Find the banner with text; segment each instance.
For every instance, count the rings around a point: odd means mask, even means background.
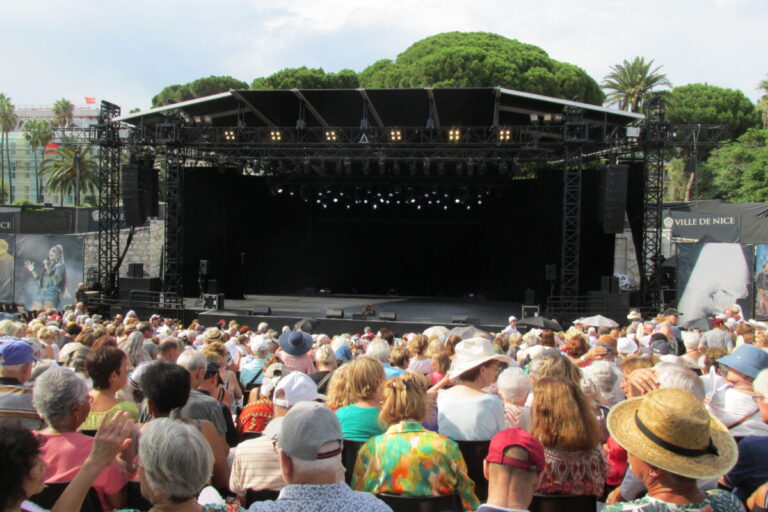
[[[720,215],[702,214],[669,210],[664,220],[664,227],[670,229],[672,238],[680,238],[698,241],[706,235],[708,235],[718,241],[728,243],[739,242],[740,236],[740,216],[734,215]]]

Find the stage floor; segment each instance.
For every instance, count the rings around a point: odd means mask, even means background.
[[[344,313],[344,320],[353,321],[353,314],[361,314],[367,304],[375,304],[377,315],[356,322],[379,325],[390,323],[377,318],[380,313],[395,313],[397,320],[393,323],[419,326],[452,325],[452,315],[466,315],[474,323],[487,329],[500,329],[505,326],[510,315],[521,317],[521,303],[489,300],[481,297],[469,298],[410,297],[395,296],[293,295],[246,295],[244,300],[225,299],[224,307],[217,311],[205,311],[200,300],[196,298],[185,298],[185,307],[189,310],[196,310],[201,317],[248,316],[249,311],[256,307],[262,308],[271,307],[271,319],[285,321],[309,318],[325,321],[327,309],[341,309]],[[261,318],[263,315],[250,315],[251,319]]]

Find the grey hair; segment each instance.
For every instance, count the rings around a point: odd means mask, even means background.
[[[532,389],[532,385],[530,379],[520,367],[510,367],[501,372],[497,380],[499,394],[506,400],[513,402],[518,402],[525,399],[530,393]]]
[[[207,359],[202,353],[196,350],[184,350],[179,356],[176,363],[190,372],[194,372],[206,367],[207,365]]]
[[[74,350],[68,354],[64,362],[64,365],[75,370],[75,372],[85,372],[85,365],[87,357],[91,354],[92,350],[90,347],[83,346]]]
[[[762,369],[759,373],[753,382],[753,389],[755,392],[760,394],[768,400],[768,369]]]
[[[14,321],[9,319],[4,320],[0,321],[0,335],[5,336],[11,336],[16,337],[23,327],[23,324]]]
[[[682,331],[681,335],[685,348],[690,351],[696,350],[700,342],[700,336],[694,331]]]
[[[209,444],[198,429],[185,423],[167,418],[159,418],[151,421],[142,432],[139,453],[140,458],[147,482],[152,491],[158,491],[175,503],[179,503],[196,498],[211,476],[214,462],[214,458]]]
[[[315,350],[315,359],[318,363],[327,364],[333,364],[336,360],[335,354],[329,345],[325,344],[326,345],[322,345]]]
[[[594,361],[592,364],[582,369],[584,379],[590,382],[594,385],[603,401],[614,405],[625,398],[618,387],[621,376],[618,369],[612,364],[606,361]]]
[[[391,349],[387,341],[381,338],[376,338],[368,344],[366,351],[366,355],[373,357],[379,360],[383,363],[388,363],[389,361]]]
[[[657,368],[657,372],[659,384],[659,388],[675,388],[682,389],[691,393],[698,399],[703,402],[705,398],[705,390],[704,385],[700,378],[693,372],[685,368],[679,367],[664,367],[662,368]]]
[[[143,333],[137,329],[130,334],[127,339],[120,343],[119,348],[123,350],[128,356],[131,363],[134,367],[138,366],[144,359],[142,358],[144,349],[143,350],[144,337]]]
[[[529,331],[522,337],[523,341],[528,347],[534,346],[540,344],[540,340],[539,336],[534,333],[533,331]]]
[[[53,427],[70,418],[74,406],[88,400],[88,390],[84,381],[77,376],[70,369],[57,366],[52,366],[36,379],[33,394],[33,404],[38,413]]]

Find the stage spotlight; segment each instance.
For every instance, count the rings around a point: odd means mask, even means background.
[[[499,142],[509,142],[511,139],[511,130],[508,128],[500,128],[498,132],[498,138]]]
[[[529,115],[529,117],[531,124],[535,125],[539,123],[539,118],[538,114],[534,113],[533,113]]]
[[[390,142],[398,142],[402,141],[402,131],[398,129],[391,129],[389,133],[389,138]]]
[[[282,141],[282,135],[280,131],[278,130],[274,130],[270,131],[270,137],[271,141],[275,142],[279,142]]]
[[[451,128],[449,131],[449,141],[455,143],[460,141],[461,137],[461,131],[457,128]]]
[[[551,123],[553,119],[553,115],[551,114],[544,114],[543,119],[544,123],[548,123],[547,124]]]
[[[225,130],[224,133],[224,137],[226,141],[235,141],[236,139],[236,132],[232,130]]]
[[[326,130],[325,133],[325,140],[329,142],[336,142],[338,139],[338,135],[336,131],[334,130]]]

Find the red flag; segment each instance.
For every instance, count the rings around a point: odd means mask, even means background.
[[[85,103],[88,104],[95,104],[96,102],[96,98],[94,97],[85,97]]]

